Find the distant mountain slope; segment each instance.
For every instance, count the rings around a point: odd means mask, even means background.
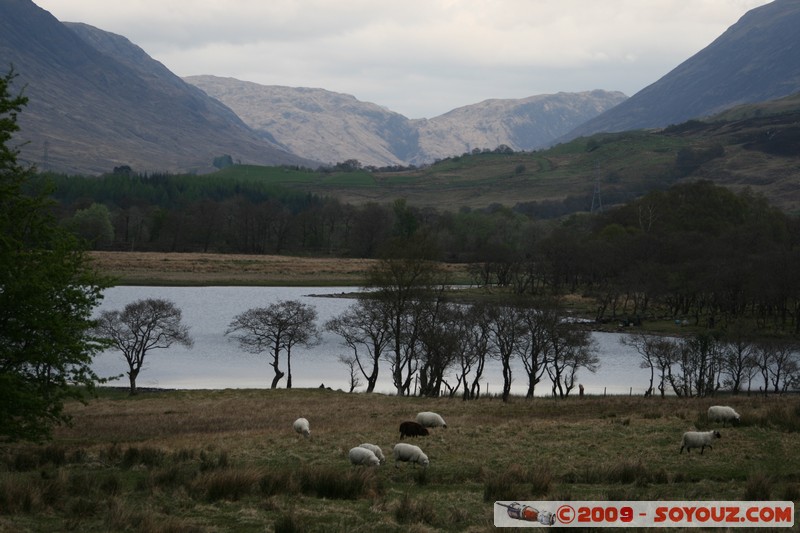
[[[591,120],[570,132],[562,140],[604,131],[613,132],[644,128],[661,127],[714,114],[736,105],[764,101],[788,95],[800,90],[800,0],[775,0],[770,3],[750,11],[712,43],[656,82],[636,94],[623,103]]]
[[[11,90],[23,90],[30,102],[19,116],[20,131],[14,139],[19,143],[28,142],[21,150],[22,159],[36,164],[40,169],[89,174],[109,172],[116,166],[128,165],[137,171],[211,171],[214,157],[227,154],[238,160],[260,164],[300,164],[308,161],[281,150],[252,131],[230,110],[194,87],[184,82],[123,37],[81,24],[63,24],[28,0],[3,0],[0,4],[0,56],[5,64],[12,64],[18,76]]]
[[[708,180],[736,191],[748,190],[788,213],[800,214],[800,188],[797,181],[800,161],[800,94],[778,100],[738,107],[704,120],[692,120],[663,129],[602,133],[560,144],[545,150],[508,153],[489,151],[448,158],[431,165],[403,171],[355,171],[277,176],[274,170],[235,166],[224,171],[227,176],[262,176],[284,186],[308,193],[327,195],[348,203],[363,204],[367,202],[387,203],[401,197],[414,207],[453,210],[463,207],[482,209],[496,204],[511,207],[536,218],[554,218],[592,209],[593,204],[608,208],[677,183]]]
[[[267,86],[234,79],[204,75],[183,78],[231,108],[252,128],[272,135],[277,142],[294,152],[305,157],[333,163],[355,158],[364,164],[378,166],[425,163],[482,148],[494,149],[503,143],[515,150],[528,150],[544,147],[577,125],[618,104],[626,98],[622,93],[599,91],[571,94],[542,95],[518,100],[490,100],[456,109],[444,115],[430,119],[412,120],[372,103],[362,102],[352,96],[320,89]]]
[[[268,133],[294,153],[328,163],[357,159],[363,163],[381,166],[401,163],[407,154],[416,148],[416,132],[405,117],[374,104],[359,101],[352,96],[315,88],[295,88],[280,86],[267,86],[235,79],[204,75],[183,78],[189,83],[193,84],[231,108],[253,129]]]
[[[522,99],[492,99],[476,104],[459,108],[429,120],[415,121],[419,134],[420,152],[416,159],[428,161],[465,153],[477,148],[494,148],[500,145],[506,145],[515,150],[533,150],[548,147],[554,140],[581,123],[625,101],[627,97],[623,93],[596,90],[588,92],[540,95]]]

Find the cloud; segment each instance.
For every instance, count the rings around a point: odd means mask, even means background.
[[[491,98],[517,98],[546,93],[597,89],[620,90],[630,95],[653,82],[709,44],[750,9],[769,2],[760,0],[606,0],[597,3],[580,0],[407,0],[400,1],[344,0],[131,0],[109,6],[105,0],[33,0],[60,20],[82,22],[125,36],[180,76],[211,73],[265,84],[320,87],[383,105],[412,118],[435,116],[456,107]]]

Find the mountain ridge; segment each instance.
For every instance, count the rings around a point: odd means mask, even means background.
[[[178,77],[127,38],[80,23],[63,23],[28,0],[4,0],[0,7],[0,56],[8,58],[19,76],[12,87],[24,87],[30,103],[19,117],[22,160],[37,164],[41,170],[96,174],[127,164],[137,172],[212,172],[216,156],[230,155],[235,162],[258,165],[288,165],[312,167],[353,159],[374,166],[417,165],[505,145],[513,151],[533,151],[562,142],[618,122],[648,119],[631,128],[657,128],[710,114],[741,100],[755,101],[773,94],[800,91],[800,54],[791,54],[800,44],[795,28],[800,26],[800,1],[778,0],[749,12],[708,47],[632,97],[602,90],[534,96],[516,100],[491,99],[458,108],[432,119],[409,119],[380,105],[357,100],[354,96],[319,89],[281,87],[283,103],[266,106],[263,117],[231,105],[231,96],[221,98]],[[256,93],[250,99],[270,99],[261,93],[270,87],[231,79],[236,88],[245,83]],[[208,75],[207,81],[226,80]],[[654,114],[663,118],[653,123]]]
[[[94,174],[110,172],[117,166],[129,166],[140,172],[201,172],[213,170],[213,158],[228,152],[241,160],[258,164],[305,164],[307,160],[280,150],[253,132],[231,111],[173,74],[126,38],[82,24],[66,25],[28,0],[4,0],[0,10],[0,54],[13,66],[16,76],[11,90],[23,90],[29,101],[18,121],[21,130],[15,137],[21,160],[35,164],[42,170]]]
[[[492,149],[504,144],[513,150],[532,150],[546,147],[556,138],[578,124],[627,99],[623,93],[598,90],[577,93],[559,93],[552,95],[537,95],[521,99],[492,99],[454,109],[440,116],[427,119],[411,119],[374,103],[358,101],[354,96],[318,88],[262,85],[252,82],[209,75],[198,75],[184,78],[235,111],[247,125],[257,131],[270,134],[279,144],[302,156],[332,163],[354,159],[371,166],[417,165],[479,149]]]
[[[615,132],[638,129],[662,127],[712,115],[738,105],[770,100],[786,96],[800,90],[800,6],[800,2],[793,0],[775,0],[769,4],[750,10],[709,45],[679,65],[654,83],[646,87],[618,106],[599,115],[574,129],[558,141],[565,141],[599,132]]]

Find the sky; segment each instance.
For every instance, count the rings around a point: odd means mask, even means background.
[[[362,101],[374,103],[410,118],[432,118],[455,108],[495,98],[523,98],[536,95],[604,89],[632,95],[651,84],[715,40],[748,11],[771,0],[124,0],[33,0],[36,4],[64,22],[82,22],[127,38],[179,76],[207,74],[270,85],[319,88],[352,95]]]

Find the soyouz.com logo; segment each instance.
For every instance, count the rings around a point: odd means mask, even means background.
[[[794,503],[790,501],[617,501],[610,502],[588,501],[543,501],[505,502],[497,501],[494,506],[494,526],[499,527],[714,527],[748,527],[794,527]]]

